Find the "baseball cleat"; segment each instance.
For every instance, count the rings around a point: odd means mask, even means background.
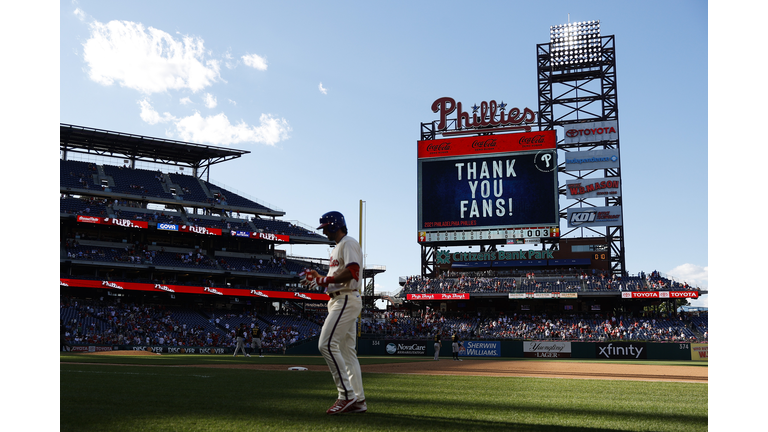
[[[353,413],[365,413],[367,410],[367,405],[365,400],[355,402],[351,407],[348,412]]]
[[[338,414],[348,412],[357,400],[355,396],[353,399],[344,400],[338,398],[334,405],[327,410],[327,414],[333,415],[334,414]]]

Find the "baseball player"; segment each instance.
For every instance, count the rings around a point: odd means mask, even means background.
[[[246,329],[244,324],[241,324],[241,326],[235,329],[236,340],[237,342],[235,350],[233,357],[236,357],[238,350],[242,351],[243,355],[247,357],[251,357],[245,350],[244,344],[245,338],[247,334]]]
[[[461,342],[457,333],[452,334],[452,348],[453,360],[462,361],[462,359],[459,359],[459,354],[461,343]]]
[[[264,357],[263,353],[262,344],[262,331],[258,325],[256,325],[251,329],[252,337],[252,350],[258,348],[259,352],[259,357]]]
[[[302,284],[324,290],[330,297],[327,307],[328,313],[321,331],[318,346],[329,367],[338,391],[338,399],[326,412],[331,415],[349,412],[362,413],[367,411],[360,367],[356,352],[356,320],[362,311],[362,300],[360,295],[361,279],[362,252],[360,244],[348,235],[345,219],[340,212],[332,211],[321,216],[319,227],[328,238],[336,243],[330,256],[328,276],[323,277],[315,270],[304,270]]]
[[[434,336],[434,351],[435,349],[434,359],[435,361],[439,361],[439,355],[442,345],[440,333],[436,333]]]

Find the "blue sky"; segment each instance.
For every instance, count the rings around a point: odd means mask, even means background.
[[[420,248],[416,241],[416,148],[420,123],[437,119],[430,107],[433,100],[447,95],[467,105],[491,100],[504,101],[512,106],[537,108],[535,44],[549,42],[549,26],[585,20],[601,20],[601,35],[615,35],[624,202],[626,269],[632,274],[657,270],[708,288],[707,3],[695,1],[649,2],[548,2],[546,7],[520,2],[484,1],[470,5],[465,2],[230,2],[226,8],[212,2],[108,2],[64,0],[60,4],[60,123],[250,150],[250,155],[212,167],[210,179],[286,211],[285,219],[313,225],[324,211],[337,210],[346,215],[351,233],[357,238],[359,200],[366,201],[366,263],[387,266],[387,271],[376,278],[377,291],[396,292],[399,277],[420,273]],[[325,248],[288,248],[293,255],[326,256]]]

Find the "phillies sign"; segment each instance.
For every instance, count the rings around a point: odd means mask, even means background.
[[[470,117],[469,113],[463,110],[461,102],[456,102],[453,98],[447,97],[442,97],[433,102],[431,108],[433,112],[439,113],[440,119],[436,130],[445,130],[447,127],[448,116],[456,111],[456,129],[495,126],[517,125],[534,122],[536,117],[534,112],[528,108],[524,108],[522,111],[518,108],[512,108],[505,114],[506,107],[505,103],[498,104],[493,99],[489,102],[482,101],[479,107],[476,103],[472,108],[472,116]]]

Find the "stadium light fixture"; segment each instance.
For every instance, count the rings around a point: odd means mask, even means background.
[[[550,48],[551,64],[556,67],[579,67],[598,62],[601,58],[601,47],[600,24],[599,20],[593,20],[564,24],[550,27]]]

